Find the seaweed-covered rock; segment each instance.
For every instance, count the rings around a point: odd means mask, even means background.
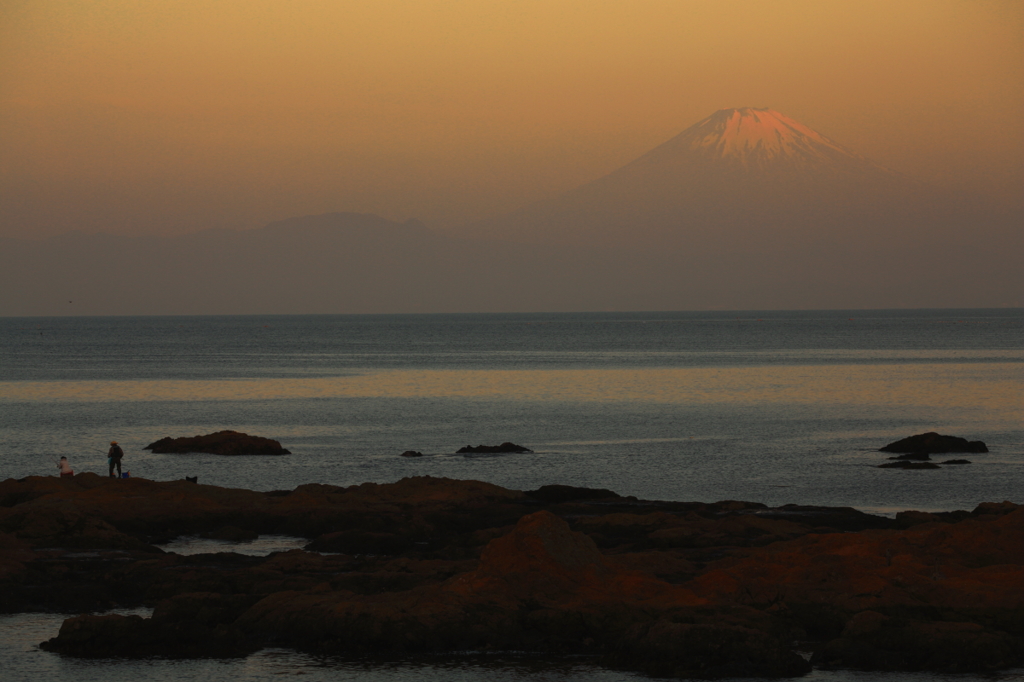
[[[964,438],[953,436],[941,435],[935,432],[927,432],[902,439],[891,443],[878,450],[882,452],[901,453],[948,453],[955,452],[978,453],[987,453],[988,449],[985,443],[981,441],[969,441]]]
[[[202,453],[231,456],[252,455],[282,455],[291,454],[289,450],[282,448],[279,441],[229,430],[225,430],[210,434],[176,438],[165,437],[142,448],[160,454]]]

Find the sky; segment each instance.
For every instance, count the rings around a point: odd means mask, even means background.
[[[941,186],[981,193],[993,202],[1021,202],[1024,166],[1024,4],[1016,0],[808,0],[692,2],[681,0],[482,0],[268,1],[6,0],[0,4],[0,236],[43,237],[74,231],[143,235],[180,234],[208,228],[252,228],[287,217],[337,211],[371,212],[395,220],[417,218],[433,228],[453,227],[513,210],[602,176],[658,145],[721,107],[771,107],[885,166]]]

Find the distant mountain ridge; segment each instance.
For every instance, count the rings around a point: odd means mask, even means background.
[[[212,230],[168,238],[73,234],[40,241],[0,239],[0,315],[517,312],[625,310],[932,308],[1024,307],[1024,216],[995,209],[986,202],[937,190],[878,165],[773,109],[722,109],[612,173],[558,196],[459,230],[431,230],[416,221],[396,222],[372,214],[337,213],[291,218],[246,231]]]

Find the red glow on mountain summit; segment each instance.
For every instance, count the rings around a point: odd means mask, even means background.
[[[668,156],[679,158],[688,157],[705,162],[724,162],[746,168],[767,170],[783,166],[831,166],[838,162],[844,164],[852,162],[861,167],[867,160],[807,126],[770,108],[746,108],[720,109],[643,157],[653,161]]]
[[[729,156],[744,158],[752,152],[760,152],[769,156],[780,154],[791,156],[800,148],[805,148],[808,141],[845,153],[850,153],[839,145],[806,126],[771,109],[742,108],[721,110],[696,125],[697,132],[704,133],[703,137],[695,137],[692,143],[693,147],[712,148],[724,157]]]

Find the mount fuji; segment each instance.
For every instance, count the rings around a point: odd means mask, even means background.
[[[559,196],[465,227],[460,234],[543,248],[570,247],[583,252],[599,249],[614,252],[622,266],[607,274],[633,290],[643,286],[665,298],[687,298],[686,306],[731,307],[741,298],[749,308],[865,306],[935,307],[976,305],[984,299],[1019,306],[1024,285],[1016,261],[1024,251],[1019,211],[999,208],[985,198],[942,190],[884,167],[773,109],[740,108],[719,110],[621,168]]]
[[[720,110],[614,172],[552,199],[456,231],[433,230],[413,221],[398,223],[367,214],[339,213],[290,218],[254,230],[210,231],[160,238],[73,234],[42,240],[0,239],[0,315],[481,312],[1021,307],[1024,303],[1024,220],[1018,211],[998,208],[989,200],[939,190],[878,165],[808,127],[768,108]],[[95,263],[116,263],[115,268],[97,268]]]
[[[736,248],[736,238],[757,242],[799,239],[820,239],[825,233],[836,236],[847,228],[859,234],[858,242],[873,236],[897,241],[937,203],[949,203],[938,191],[870,161],[804,125],[771,109],[722,109],[616,171],[562,195],[469,227],[475,235],[526,243],[598,244],[619,249],[678,246],[699,249]]]

